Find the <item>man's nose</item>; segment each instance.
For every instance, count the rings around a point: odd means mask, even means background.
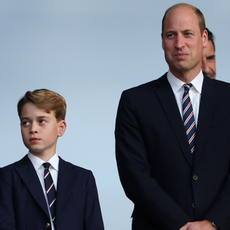
[[[178,34],[176,38],[176,46],[175,44],[176,48],[181,49],[183,46],[184,48],[184,39],[182,35]]]

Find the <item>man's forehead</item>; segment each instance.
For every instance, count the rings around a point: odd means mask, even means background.
[[[198,20],[196,17],[197,16],[193,17],[191,15],[186,17],[186,13],[185,15],[181,15],[181,18],[180,15],[176,14],[175,17],[172,15],[166,18],[164,25],[164,29],[163,33],[175,33],[177,32],[184,33],[193,31],[195,33],[200,33],[199,21]]]
[[[194,21],[196,21],[198,26],[199,26],[199,22],[194,10],[190,8],[181,6],[174,9],[171,9],[167,14],[164,21],[164,26],[167,22],[167,24],[171,22],[175,23],[180,22],[186,22],[194,24]]]
[[[177,13],[182,13],[186,11],[186,12],[190,11],[195,13],[194,8],[193,10],[190,6],[184,5],[180,5],[176,6],[170,9],[167,13],[165,18],[176,12]]]

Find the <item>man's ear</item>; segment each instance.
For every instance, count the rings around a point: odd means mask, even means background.
[[[162,47],[164,51],[163,37],[163,33],[161,33],[162,43]]]
[[[65,120],[60,120],[58,123],[58,137],[61,137],[65,132],[67,124],[66,124]]]
[[[202,35],[203,43],[203,47],[207,47],[208,43],[208,33],[206,29],[205,29]]]

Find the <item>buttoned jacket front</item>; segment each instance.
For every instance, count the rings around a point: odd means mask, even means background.
[[[182,120],[173,92],[165,74],[161,78],[123,92],[120,101],[117,114],[115,135],[116,139],[116,156],[120,178],[126,194],[133,202],[135,206],[133,214],[133,230],[148,230],[158,229],[177,230],[189,221],[208,219],[215,222],[223,230],[230,229],[230,180],[229,176],[230,164],[230,84],[205,77],[203,83],[197,128],[194,154],[191,155]]]

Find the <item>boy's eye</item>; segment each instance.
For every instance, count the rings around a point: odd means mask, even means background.
[[[46,123],[46,121],[44,120],[39,120],[39,123],[42,124]]]
[[[26,126],[30,124],[30,122],[28,121],[23,121],[22,120],[21,125]]]

